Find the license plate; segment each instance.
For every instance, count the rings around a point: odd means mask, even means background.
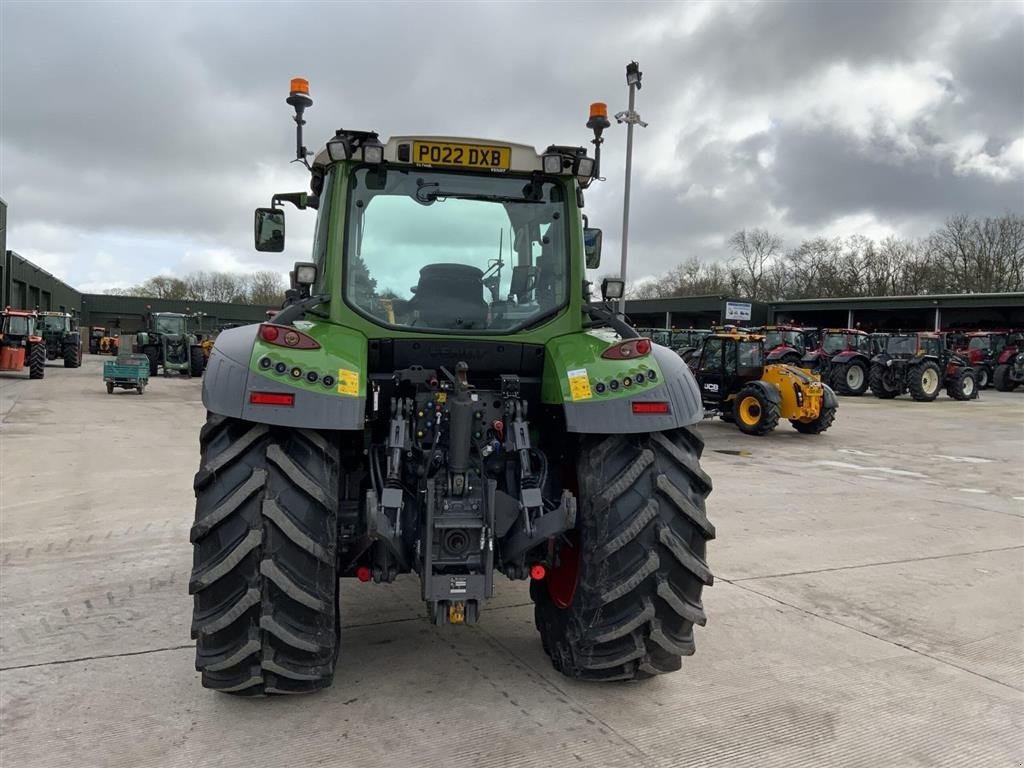
[[[443,142],[415,141],[413,145],[413,162],[418,165],[449,166],[490,170],[506,170],[510,168],[511,151],[509,147],[461,144]]]

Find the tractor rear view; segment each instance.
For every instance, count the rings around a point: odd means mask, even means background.
[[[706,623],[700,592],[714,581],[704,555],[715,530],[704,513],[711,482],[698,464],[703,444],[692,428],[702,413],[697,385],[676,353],[639,336],[606,305],[591,302],[584,271],[600,264],[600,232],[584,226],[584,191],[599,174],[601,133],[610,124],[604,104],[592,106],[595,156],[578,146],[551,145],[541,153],[526,145],[469,138],[406,136],[383,139],[371,131],[339,130],[311,160],[311,192],[281,193],[255,214],[256,249],[280,252],[284,247],[284,201],[319,212],[312,262],[295,265],[295,288],[283,309],[267,322],[223,331],[217,338],[204,379],[203,399],[210,416],[200,435],[191,589],[197,666],[207,687],[241,695],[308,692],[331,684],[344,623],[359,617],[339,615],[339,589],[354,590],[416,574],[429,621],[457,627],[483,621],[498,577],[529,581],[541,645],[557,671],[584,680],[637,680],[677,670],[694,649],[694,626]],[[302,139],[303,111],[312,104],[305,80],[294,80],[288,101],[296,110],[298,159],[307,159]],[[608,279],[601,294],[609,299],[622,294],[622,281]]]
[[[820,345],[815,349],[808,350],[801,360],[800,366],[811,370],[820,375],[822,381],[829,383],[837,394],[859,396],[868,391],[871,356],[871,339],[867,333],[858,329],[826,329],[820,332]]]
[[[145,329],[136,335],[135,351],[146,355],[149,360],[150,376],[156,376],[160,367],[166,377],[172,371],[191,377],[202,375],[205,366],[203,351],[196,339],[188,330],[188,316],[179,313],[161,312],[154,312],[147,315]]]
[[[69,313],[48,311],[39,313],[38,322],[38,329],[44,341],[47,360],[62,360],[65,368],[76,368],[80,366],[83,358],[83,350],[79,330],[74,318]]]
[[[0,316],[0,371],[13,372],[20,372],[27,366],[29,370],[29,379],[41,379],[45,377],[46,348],[42,338],[38,333],[37,328],[38,314],[33,310],[20,310],[7,307]]]
[[[960,356],[947,350],[939,333],[889,333],[884,340],[884,350],[873,357],[869,376],[871,392],[880,399],[892,399],[908,391],[915,401],[927,402],[934,401],[944,386],[950,399],[969,400],[977,397],[977,386],[974,369]]]
[[[765,363],[764,336],[732,331],[712,334],[705,339],[703,347],[693,365],[707,415],[718,415],[725,421],[733,423],[743,432],[753,435],[764,435],[774,430],[780,419],[787,419],[796,430],[805,434],[820,434],[832,426],[839,403],[832,390],[815,375],[797,366]]]

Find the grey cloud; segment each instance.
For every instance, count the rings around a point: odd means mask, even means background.
[[[339,126],[376,129],[385,135],[418,132],[486,136],[535,144],[586,142],[586,104],[605,99],[613,112],[624,107],[623,64],[638,57],[646,73],[638,107],[651,126],[638,134],[638,156],[657,164],[650,147],[674,144],[683,169],[672,180],[638,164],[635,176],[631,236],[636,275],[665,270],[681,257],[718,255],[728,234],[741,227],[820,227],[852,212],[870,212],[884,222],[907,217],[937,222],[957,210],[992,213],[1023,206],[1018,187],[977,176],[959,176],[936,147],[976,130],[987,138],[990,155],[1024,133],[1024,18],[1015,5],[850,2],[720,5],[688,36],[672,26],[688,6],[659,3],[438,4],[260,3],[33,4],[7,2],[1,10],[3,193],[10,205],[13,236],[22,222],[43,222],[80,233],[133,233],[248,254],[252,208],[278,189],[263,188],[266,168],[284,188],[302,189],[305,174],[289,164],[294,132],[285,99],[288,77],[308,76],[316,103],[308,115],[307,144],[318,147]],[[948,99],[911,129],[916,157],[880,139],[867,147],[824,126],[776,125],[735,143],[724,138],[718,115],[739,115],[748,99],[768,99],[840,61],[854,66],[935,60],[949,69]],[[609,180],[587,194],[587,213],[606,228],[606,254],[616,251],[620,223],[624,131],[617,125],[607,133],[604,171]],[[312,217],[289,214],[289,258],[308,238]],[[682,99],[700,95],[681,125],[673,123]],[[765,170],[757,161],[762,149],[775,153],[775,164]]]

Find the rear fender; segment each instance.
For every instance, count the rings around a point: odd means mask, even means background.
[[[864,363],[865,365],[868,364],[868,359],[866,355],[860,352],[854,351],[844,351],[837,354],[831,358],[832,364],[836,365],[845,364],[857,360]]]
[[[777,405],[781,404],[781,394],[777,388],[761,380],[750,381],[746,386],[749,386],[758,389],[767,400]]]
[[[203,377],[203,403],[209,412],[254,422],[292,427],[337,430],[360,430],[364,429],[367,382],[367,343],[363,334],[339,326],[297,322],[296,327],[319,342],[320,349],[291,349],[268,344],[258,338],[259,324],[222,331],[216,340]],[[255,405],[250,402],[250,393],[292,394],[294,401],[292,406]],[[311,383],[305,376],[311,372],[317,373],[317,380]],[[272,362],[266,369],[259,362],[265,358]],[[275,372],[279,363],[284,367],[284,373]],[[298,368],[301,374],[293,378],[291,371]]]
[[[703,407],[699,389],[691,371],[679,356],[669,348],[653,344],[650,355],[632,360],[606,360],[600,356],[612,340],[589,333],[557,337],[546,344],[544,380],[542,399],[545,403],[563,406],[567,431],[572,433],[609,434],[647,433],[696,424],[703,418]],[[668,413],[633,413],[633,403],[668,403]],[[655,372],[654,382],[647,380],[639,385],[623,386],[626,376],[635,381],[636,372]],[[619,388],[613,391],[607,384],[613,379],[619,382]]]
[[[823,395],[823,403],[826,408],[838,409],[839,403],[837,396],[830,386],[822,383]]]
[[[769,351],[766,356],[766,361],[770,363],[780,360],[785,356],[800,355],[798,351],[792,347],[783,345],[779,345]]]

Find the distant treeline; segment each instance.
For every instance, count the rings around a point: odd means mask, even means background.
[[[151,277],[139,285],[124,289],[109,289],[103,292],[108,295],[122,295],[193,301],[205,301],[278,306],[283,303],[286,286],[283,276],[276,272],[267,270],[249,274],[209,271],[195,271],[180,278],[162,275]]]
[[[998,218],[972,218],[965,215],[954,216],[925,238],[912,240],[890,237],[878,242],[863,236],[843,238],[815,237],[787,250],[782,238],[763,229],[739,230],[727,241],[734,255],[725,261],[706,262],[692,256],[655,280],[639,284],[631,289],[630,298],[657,298],[711,294],[727,294],[762,301],[823,297],[885,296],[929,294],[1024,291],[1024,216],[1008,213]]]

